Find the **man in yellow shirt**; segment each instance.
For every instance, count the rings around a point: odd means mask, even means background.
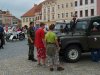
[[[64,70],[64,68],[60,66],[58,52],[58,48],[60,48],[59,45],[59,43],[58,43],[56,34],[53,32],[55,25],[54,26],[53,24],[49,26],[49,30],[45,36],[46,43],[47,53],[47,57],[49,58],[49,62],[51,62],[50,65],[50,71],[53,71],[55,69],[53,68],[56,64],[57,66],[57,70],[60,71]]]

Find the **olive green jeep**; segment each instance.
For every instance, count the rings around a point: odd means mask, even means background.
[[[86,18],[77,20],[77,21],[74,27],[76,27],[72,30],[74,31],[69,31],[69,32],[62,35],[58,35],[59,39],[60,47],[61,45],[60,55],[63,55],[66,60],[70,62],[77,62],[80,58],[82,53],[86,52],[90,52],[92,50],[90,49],[100,48],[100,16],[95,16],[97,17]]]

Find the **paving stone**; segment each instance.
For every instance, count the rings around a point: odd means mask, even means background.
[[[28,51],[28,47],[26,39],[25,41],[19,41],[6,43],[5,48],[4,50],[0,50],[0,75],[100,75],[100,62],[96,63],[91,61],[89,57],[87,57],[87,56],[79,61],[80,62],[74,63],[63,63],[63,65],[65,69],[64,71],[59,72],[55,70],[56,71],[50,72],[48,67],[39,67],[37,66],[37,62],[34,62],[27,60]],[[83,58],[85,56],[84,54]],[[35,56],[36,58],[36,55]]]

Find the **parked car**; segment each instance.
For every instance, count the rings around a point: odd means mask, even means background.
[[[59,39],[59,43],[61,47],[60,54],[61,57],[62,55],[64,59],[70,62],[75,62],[79,61],[79,60],[81,57],[82,53],[86,52],[90,52],[92,50],[90,49],[100,48],[100,16],[95,16],[97,17],[92,17],[88,18],[78,19],[76,24],[74,30],[69,32],[68,34],[62,35],[58,35]],[[94,27],[98,30],[93,30],[94,28]]]

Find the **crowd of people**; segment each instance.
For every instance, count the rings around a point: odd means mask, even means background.
[[[8,34],[12,33],[12,34],[16,32],[17,35],[18,33],[21,32],[27,33],[27,26],[21,28],[17,26],[11,26],[7,27],[9,26],[4,26],[0,25],[0,49],[4,49],[4,45],[6,41],[5,42],[7,35]]]
[[[49,26],[49,30],[45,35],[44,27],[45,29],[45,24],[44,23],[40,23],[40,26],[36,31],[34,27],[34,22],[30,22],[30,27],[29,27],[27,32],[28,36],[29,49],[28,60],[31,60],[35,62],[38,61],[37,65],[40,66],[44,66],[48,63],[46,63],[46,59],[48,58],[50,71],[53,71],[55,66],[57,66],[57,71],[61,71],[65,69],[61,66],[61,64],[60,63],[58,54],[60,47],[58,43],[56,34],[53,32],[53,30],[55,26],[54,24],[53,26],[53,24]],[[34,57],[34,45],[36,47],[37,51],[37,61]]]
[[[56,35],[53,31],[55,27],[55,25],[53,24],[50,25],[48,30],[45,34],[44,27],[45,29],[45,25],[44,23],[40,23],[40,27],[36,30],[35,31],[34,22],[30,22],[30,26],[28,30],[28,35],[29,49],[28,59],[34,61],[34,62],[38,61],[38,65],[37,63],[38,66],[46,65],[46,59],[50,59],[48,60],[49,62],[50,71],[53,71],[54,70],[54,66],[57,66],[57,70],[60,71],[64,70],[64,69],[60,63],[59,58],[59,53],[58,55],[60,48],[60,47],[57,40],[57,36]],[[92,49],[91,52],[91,57],[92,61],[97,62],[100,60],[100,51],[97,49]],[[37,51],[37,59],[38,59],[37,61],[34,57],[34,46],[36,47]]]
[[[59,53],[60,47],[58,42],[57,37],[55,33],[53,31],[55,27],[55,25],[53,24],[50,25],[48,30],[45,32],[45,25],[44,23],[40,23],[40,27],[39,28],[35,28],[34,23],[35,22],[30,22],[29,27],[29,29],[26,25],[24,28],[22,28],[22,30],[26,29],[25,32],[27,29],[28,43],[29,47],[28,60],[30,60],[38,63],[36,64],[39,66],[47,66],[45,65],[49,64],[49,67],[50,71],[54,71],[54,67],[57,67],[57,71],[61,71],[64,70],[64,69],[61,64],[59,60]],[[96,49],[92,49],[94,50],[91,50],[91,54],[92,58],[93,61],[98,62],[100,59],[100,50]],[[4,41],[4,30],[2,26],[0,26],[0,49],[3,49]],[[37,60],[35,59],[34,54],[34,47],[36,47],[37,53]],[[46,63],[46,59],[48,59],[48,63]],[[18,31],[21,30],[21,29],[17,28]]]

